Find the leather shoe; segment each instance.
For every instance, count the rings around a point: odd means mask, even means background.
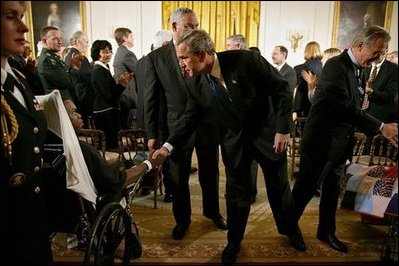
[[[326,243],[332,248],[336,250],[347,254],[348,250],[347,246],[340,241],[334,234],[327,234],[317,233],[317,238],[321,241]]]
[[[296,227],[291,233],[287,234],[287,235],[289,239],[290,245],[294,248],[299,251],[306,251],[306,246],[304,241],[302,235],[301,231],[299,227]]]
[[[181,240],[184,237],[189,226],[187,225],[177,224],[173,229],[172,233],[173,239],[177,240]]]
[[[237,255],[240,249],[240,247],[241,246],[229,243],[228,243],[226,247],[224,249],[222,253],[222,264],[225,265],[230,265],[235,264]]]
[[[215,225],[218,229],[226,230],[228,229],[226,220],[223,218],[221,214],[218,214],[214,216],[209,216],[205,215],[205,217],[212,220]]]
[[[165,194],[164,198],[164,202],[167,202],[168,203],[173,201],[173,195],[171,194]]]

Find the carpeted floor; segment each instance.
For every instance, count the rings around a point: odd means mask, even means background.
[[[237,260],[237,264],[287,264],[379,264],[384,237],[387,231],[386,226],[375,226],[365,225],[361,223],[359,214],[342,210],[337,211],[337,236],[349,247],[349,254],[344,254],[333,250],[315,238],[318,221],[318,206],[319,198],[315,197],[305,211],[300,224],[307,247],[307,252],[299,252],[289,246],[287,237],[278,234],[267,202],[263,176],[259,172],[257,202],[252,206],[244,240]],[[177,241],[172,239],[171,232],[175,224],[171,210],[171,203],[163,203],[163,196],[159,195],[158,208],[153,208],[152,194],[145,196],[136,195],[132,207],[134,219],[138,226],[143,248],[143,254],[141,258],[132,260],[131,264],[161,264],[165,265],[188,264],[221,264],[221,253],[226,244],[226,231],[217,230],[211,221],[202,216],[200,191],[197,174],[192,174],[190,182],[192,197],[192,222],[184,239]],[[58,234],[54,240],[53,248],[56,262],[61,263],[78,263],[82,261],[82,253],[74,249],[66,249],[65,244],[65,238],[64,234]],[[220,202],[221,212],[225,216],[224,179],[222,175],[220,183]],[[221,173],[224,174],[224,170],[221,165]]]

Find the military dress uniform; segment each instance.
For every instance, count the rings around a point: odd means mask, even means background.
[[[18,80],[7,81],[12,74],[7,73],[7,77],[4,82],[4,71],[2,68],[2,80],[1,95],[6,101],[12,110],[18,124],[18,133],[15,140],[11,144],[12,150],[9,156],[2,140],[1,151],[1,247],[1,264],[48,263],[52,261],[51,245],[49,239],[50,233],[48,227],[41,173],[42,163],[42,152],[46,134],[47,124],[44,114],[25,80],[14,70]],[[11,91],[16,90],[14,85],[18,88],[24,99],[26,107],[21,104]],[[5,133],[2,120],[1,137]],[[8,120],[8,131],[12,128],[9,120]],[[2,104],[2,116],[5,109]]]
[[[62,100],[69,99],[76,103],[78,102],[75,90],[75,86],[78,86],[80,83],[79,76],[78,72],[69,69],[59,56],[55,51],[43,48],[38,60],[37,72],[42,83],[45,94],[51,93],[54,89],[58,89],[60,91]]]

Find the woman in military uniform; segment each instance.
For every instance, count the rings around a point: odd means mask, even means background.
[[[25,3],[21,1],[1,1],[1,136],[2,140],[1,151],[1,237],[1,264],[47,264],[52,262],[51,244],[49,238],[49,233],[41,175],[43,145],[47,126],[44,114],[29,87],[22,74],[12,69],[6,61],[11,54],[20,54],[25,43],[24,34],[29,31],[22,20],[25,10]]]

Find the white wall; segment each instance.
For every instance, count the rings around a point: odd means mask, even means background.
[[[275,45],[283,45],[289,48],[288,63],[293,66],[304,62],[303,55],[304,47],[307,42],[314,40],[320,43],[322,51],[332,46],[332,38],[334,7],[334,1],[303,1],[299,2],[287,1],[261,1],[261,14],[259,34],[259,47],[264,57],[271,61],[270,55]],[[132,50],[139,58],[149,52],[153,37],[156,31],[162,28],[162,1],[117,1],[113,2],[87,1],[86,3],[88,36],[91,42],[97,39],[106,39],[112,43],[114,51],[117,47],[116,43],[112,36],[114,29],[121,26],[130,28],[133,32],[135,37],[135,45]],[[394,1],[393,13],[390,32],[392,36],[392,40],[390,44],[390,50],[398,50],[398,1]],[[292,50],[290,42],[286,39],[287,31],[289,28],[300,29],[304,29],[305,36],[301,41],[301,45],[297,50],[295,54]]]

